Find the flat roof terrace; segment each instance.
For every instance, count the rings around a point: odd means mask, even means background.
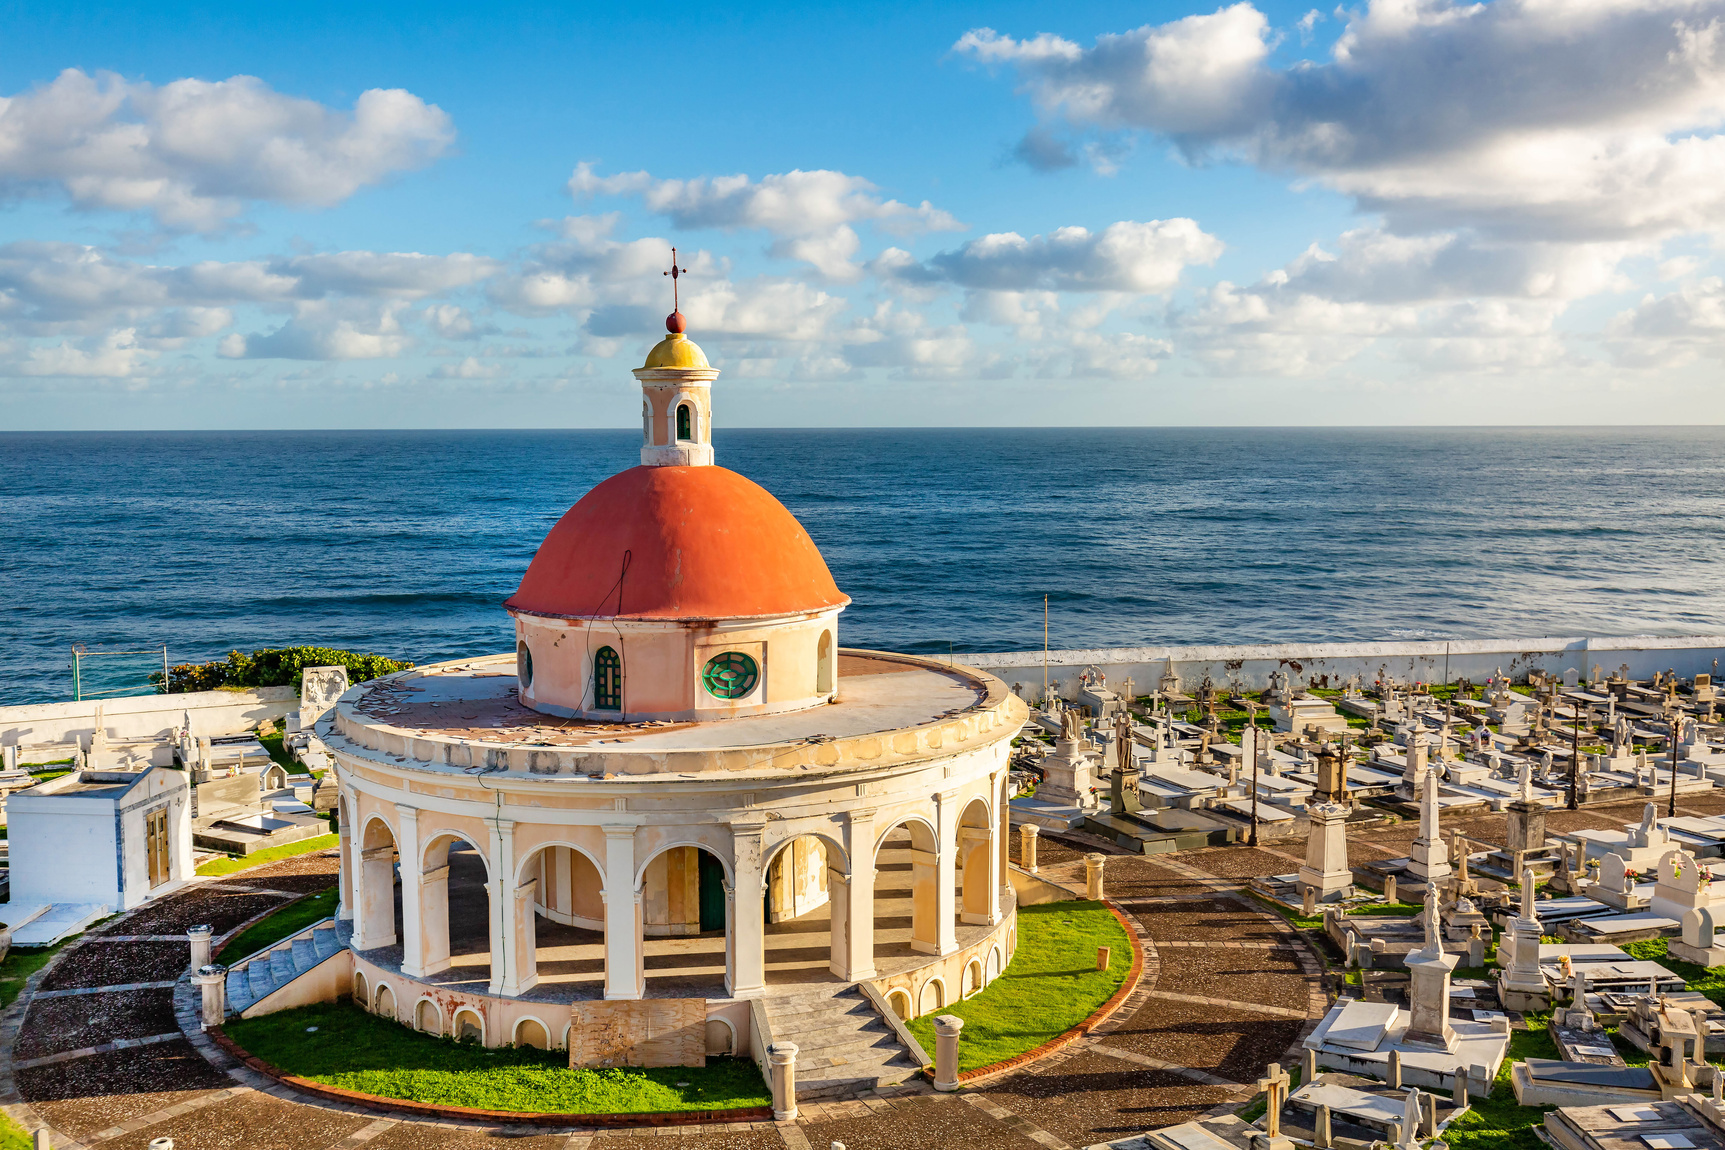
[[[523,705],[517,698],[513,655],[454,661],[404,672],[362,685],[336,708],[334,732],[364,747],[395,757],[471,769],[517,770],[536,775],[581,774],[591,776],[748,770],[752,765],[841,767],[847,760],[880,761],[958,748],[1008,721],[1015,732],[1023,720],[1023,706],[998,679],[981,672],[928,659],[875,652],[842,651],[838,663],[838,697],[833,703],[787,713],[687,722],[610,723],[545,715]],[[807,754],[788,758],[786,748],[801,748]]]

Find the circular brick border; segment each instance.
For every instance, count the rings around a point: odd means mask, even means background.
[[[445,1120],[467,1120],[561,1127],[623,1128],[637,1126],[700,1125],[717,1123],[771,1121],[772,1106],[745,1107],[719,1110],[582,1114],[520,1112],[437,1105],[410,1100],[369,1094],[326,1085],[288,1073],[250,1054],[218,1027],[209,1027],[203,1032],[232,1057],[261,1074],[295,1090],[331,1101],[357,1105],[368,1109]]]

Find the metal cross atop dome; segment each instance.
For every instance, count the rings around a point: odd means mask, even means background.
[[[661,274],[670,276],[673,280],[673,288],[674,312],[681,310],[678,298],[678,280],[680,275],[687,272],[687,268],[679,268],[677,262],[677,249],[672,247],[672,264],[670,270]]]

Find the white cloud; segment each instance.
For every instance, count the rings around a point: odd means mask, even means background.
[[[1566,362],[1574,357],[1554,327],[1572,301],[1623,285],[1616,268],[1634,245],[1508,244],[1485,242],[1454,234],[1402,238],[1375,227],[1344,233],[1334,254],[1315,245],[1289,264],[1246,288],[1226,281],[1198,292],[1193,306],[1173,309],[1169,319],[1179,344],[1218,374],[1313,376],[1354,359],[1381,342],[1390,355],[1440,371],[1507,370]]]
[[[861,273],[853,261],[861,242],[852,225],[865,222],[893,235],[907,235],[964,228],[950,214],[923,201],[918,207],[882,197],[868,180],[829,170],[800,171],[769,175],[757,181],[741,175],[686,180],[655,179],[645,171],[600,177],[588,162],[578,165],[567,186],[578,200],[598,195],[637,195],[650,210],[668,218],[676,228],[761,229],[776,238],[769,251],[773,256],[805,262],[830,279],[853,282]]]
[[[455,137],[447,114],[403,89],[363,91],[349,113],[276,92],[255,77],[238,76],[219,82],[185,79],[157,87],[104,72],[94,76],[69,68],[49,84],[0,100],[0,193],[15,197],[57,190],[80,210],[142,211],[170,230],[207,232],[229,227],[251,201],[327,208],[397,173],[424,166],[448,150]]]
[[[1075,225],[1028,238],[1012,232],[988,235],[919,263],[900,249],[889,249],[870,266],[881,276],[916,283],[945,282],[977,290],[1012,291],[1124,292],[1162,294],[1173,290],[1186,266],[1212,263],[1223,251],[1223,243],[1187,218],[1146,222],[1119,221],[1096,233]]]
[[[158,353],[141,345],[134,329],[127,328],[81,344],[64,341],[56,345],[37,345],[28,349],[23,359],[0,368],[0,372],[11,375],[37,377],[124,378],[139,374]]]
[[[364,300],[316,300],[297,304],[293,317],[272,333],[246,336],[235,333],[224,338],[217,351],[226,358],[278,358],[312,360],[348,360],[396,357],[408,350],[413,342],[403,329],[399,318],[407,306],[405,302],[379,302]]]
[[[457,363],[440,365],[432,374],[434,378],[444,379],[485,380],[497,378],[502,372],[502,365],[485,363],[472,356],[468,356]]]
[[[71,244],[22,241],[0,246],[0,327],[35,335],[93,331],[97,328],[172,322],[182,337],[212,334],[232,321],[231,308],[242,303],[284,308],[300,301],[343,296],[378,299],[417,299],[454,290],[494,275],[503,264],[463,253],[448,256],[354,251],[280,259],[231,262],[206,261],[180,266],[155,265],[118,259],[98,248]],[[162,321],[163,309],[186,309],[179,320]]]
[[[1385,215],[1390,227],[1406,233],[1468,226],[1502,238],[1566,240],[1641,239],[1725,227],[1725,136],[1713,132],[1725,119],[1725,4],[1718,0],[1505,0],[1468,5],[1446,0],[1372,0],[1351,14],[1327,61],[1269,64],[1275,33],[1250,3],[1098,39],[1090,48],[1053,36],[1019,41],[983,28],[965,35],[955,49],[989,65],[1011,64],[1044,115],[1086,130],[1142,129],[1167,137],[1193,156],[1235,155],[1266,168],[1314,179]]]

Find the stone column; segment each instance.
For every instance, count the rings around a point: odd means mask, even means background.
[[[606,825],[602,828],[605,835],[606,848],[603,896],[605,920],[604,943],[605,1000],[640,999],[644,994],[642,931],[635,881],[635,826]]]
[[[1039,833],[1039,826],[1027,823],[1020,826],[1021,844],[1021,867],[1032,874],[1038,873],[1037,854],[1037,841]]]
[[[853,810],[847,815],[844,836],[849,871],[842,875],[843,885],[828,892],[833,918],[833,947],[830,968],[834,974],[851,981],[873,978],[877,974],[874,960],[875,810]],[[843,938],[839,933],[841,918],[844,925]]]
[[[731,824],[735,894],[730,943],[733,956],[733,979],[728,991],[735,998],[752,998],[764,995],[764,953],[765,919],[763,892],[762,843],[764,820],[735,821]]]
[[[995,862],[997,882],[997,892],[995,903],[997,910],[1011,894],[1010,869],[1010,837],[1011,831],[1009,797],[1010,782],[1003,775],[991,777],[991,784],[997,805],[996,838],[997,849]]]
[[[795,1043],[783,1042],[770,1045],[767,1049],[774,1120],[780,1122],[794,1121],[798,1115],[796,1099],[795,1074],[795,1062],[799,1047]]]
[[[935,916],[936,954],[946,955],[957,951],[956,926],[956,867],[957,853],[960,846],[957,822],[960,805],[954,792],[945,792],[936,796],[938,836],[935,884]]]
[[[401,939],[403,950],[402,968],[405,975],[416,976],[414,972],[423,972],[424,937],[421,889],[423,881],[418,824],[418,810],[402,804],[396,804],[399,832],[400,878],[402,886]]]
[[[192,976],[191,982],[201,990],[201,1029],[207,1029],[213,1026],[220,1026],[225,1019],[225,988],[228,972],[227,967],[219,964],[207,964],[199,968]]]
[[[404,960],[403,972],[410,977],[426,977],[448,969],[451,964],[449,941],[448,902],[449,864],[445,863],[422,869],[417,886],[419,931],[421,940],[418,968],[410,968]]]
[[[1085,856],[1086,899],[1100,901],[1104,899],[1104,878],[1105,856],[1100,853],[1092,853]]]
[[[360,850],[357,871],[359,876],[357,908],[353,944],[355,950],[363,951],[394,944],[397,940],[394,925],[394,865],[395,843]]]
[[[963,827],[958,830],[960,856],[963,861],[963,897],[959,921],[975,925],[993,925],[998,919],[997,885],[993,873],[993,860],[992,837],[986,828]]]
[[[336,916],[339,921],[352,921],[354,917],[354,908],[358,901],[354,886],[356,869],[353,858],[354,846],[351,830],[351,804],[345,796],[338,794],[337,806],[339,849],[338,907]]]
[[[913,846],[910,851],[911,863],[912,929],[911,948],[920,953],[939,954],[939,933],[937,919],[939,902],[936,889],[939,878],[938,852],[917,849]]]
[[[936,1036],[936,1071],[933,1085],[935,1090],[945,1092],[958,1091],[959,1044],[960,1032],[964,1024],[957,1016],[942,1015],[935,1018],[933,1024]]]
[[[513,893],[514,905],[512,920],[514,931],[510,952],[504,973],[503,994],[517,996],[533,988],[539,980],[536,962],[536,919],[535,906],[538,882],[536,877],[515,886]]]
[[[208,925],[195,925],[188,929],[188,937],[190,945],[190,957],[189,972],[195,972],[200,968],[210,964],[212,955],[213,928]]]
[[[498,819],[491,823],[491,843],[488,864],[490,975],[488,990],[492,995],[508,995],[513,993],[505,987],[511,982],[515,956],[517,903],[514,894],[515,883],[514,820]]]

